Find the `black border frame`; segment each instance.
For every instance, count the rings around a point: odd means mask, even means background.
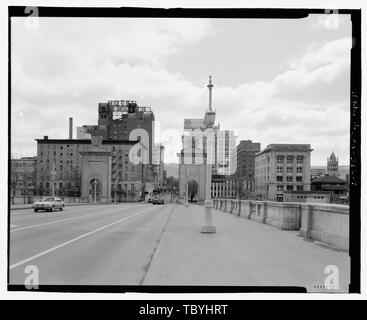
[[[361,251],[361,215],[360,210],[361,192],[360,188],[361,184],[361,78],[362,74],[361,67],[361,9],[337,9],[333,10],[319,9],[277,9],[213,8],[202,9],[178,8],[167,9],[157,8],[115,7],[37,7],[40,17],[82,17],[139,18],[229,18],[249,19],[253,18],[274,19],[297,19],[306,17],[310,14],[326,14],[330,13],[351,14],[353,45],[351,52],[350,99],[350,224],[350,248],[349,252],[351,269],[349,293],[360,293]],[[122,293],[129,292],[152,293],[247,293],[251,292],[272,293],[307,293],[306,289],[301,287],[256,287],[234,286],[92,286],[41,286],[35,291],[44,292],[57,292]],[[10,190],[11,154],[11,17],[27,17],[24,6],[8,6],[8,13],[8,157],[8,190]],[[7,253],[8,257],[7,287],[8,291],[29,291],[22,285],[9,285],[10,241],[10,194],[8,193],[8,234]]]

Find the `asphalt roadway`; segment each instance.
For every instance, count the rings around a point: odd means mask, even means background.
[[[300,237],[298,231],[284,231],[277,228],[213,209],[213,220],[217,230],[217,234],[201,234],[200,229],[204,221],[204,207],[192,204],[188,207],[174,204],[158,205],[133,203],[66,207],[62,212],[44,212],[34,213],[32,209],[10,211],[10,284],[24,285],[28,266],[38,267],[40,285],[134,285],[269,286],[297,286],[304,287],[310,292],[347,292],[350,278],[350,267],[349,254],[336,248]],[[331,265],[337,268],[338,289],[332,290],[323,287],[328,276],[328,269]]]
[[[161,206],[149,204],[141,204],[125,203],[93,206],[66,207],[64,211],[34,213],[31,209],[12,211],[10,223],[10,284],[23,284],[27,275],[25,271],[27,266],[32,265],[39,269],[39,285],[142,285],[153,255],[174,205],[167,205]]]

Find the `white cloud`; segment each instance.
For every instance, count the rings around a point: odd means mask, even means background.
[[[314,24],[315,27],[320,27],[324,28],[328,30],[336,30],[340,29],[343,24],[345,23],[346,19],[346,17],[340,14],[339,14],[337,10],[327,12],[323,15],[318,16],[316,21]]]
[[[41,20],[38,30],[25,29],[21,20],[17,18],[12,29],[12,119],[13,123],[12,146],[18,154],[23,150],[23,155],[35,153],[34,139],[46,135],[56,138],[67,137],[68,116],[73,116],[77,125],[97,123],[97,102],[113,99],[136,99],[140,105],[150,105],[161,124],[163,142],[166,146],[166,162],[178,161],[176,155],[181,146],[180,134],[184,118],[201,117],[207,107],[208,95],[206,87],[197,85],[180,74],[169,71],[166,66],[167,58],[184,50],[195,50],[195,44],[207,37],[215,35],[210,21],[201,19],[166,19],[163,24],[162,19],[100,20],[91,22],[86,19]],[[331,146],[324,141],[332,141],[337,145],[333,148],[343,162],[348,162],[349,152],[349,111],[348,107],[349,87],[349,60],[350,38],[311,46],[303,56],[293,60],[286,71],[267,82],[246,83],[236,87],[222,86],[214,74],[214,105],[217,112],[217,121],[221,122],[222,128],[237,129],[240,139],[251,139],[262,143],[263,148],[270,143],[292,142],[311,143],[315,150],[315,159],[321,162],[321,156]],[[55,119],[51,126],[50,119]]]

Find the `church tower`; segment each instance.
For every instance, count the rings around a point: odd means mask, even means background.
[[[335,155],[333,151],[329,158],[328,156],[327,163],[327,174],[330,176],[339,176],[338,165],[338,159]]]

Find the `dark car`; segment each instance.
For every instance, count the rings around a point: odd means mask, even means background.
[[[164,200],[157,197],[155,197],[154,199],[153,197],[152,204],[154,205],[156,204],[160,205],[160,204],[164,205]]]

